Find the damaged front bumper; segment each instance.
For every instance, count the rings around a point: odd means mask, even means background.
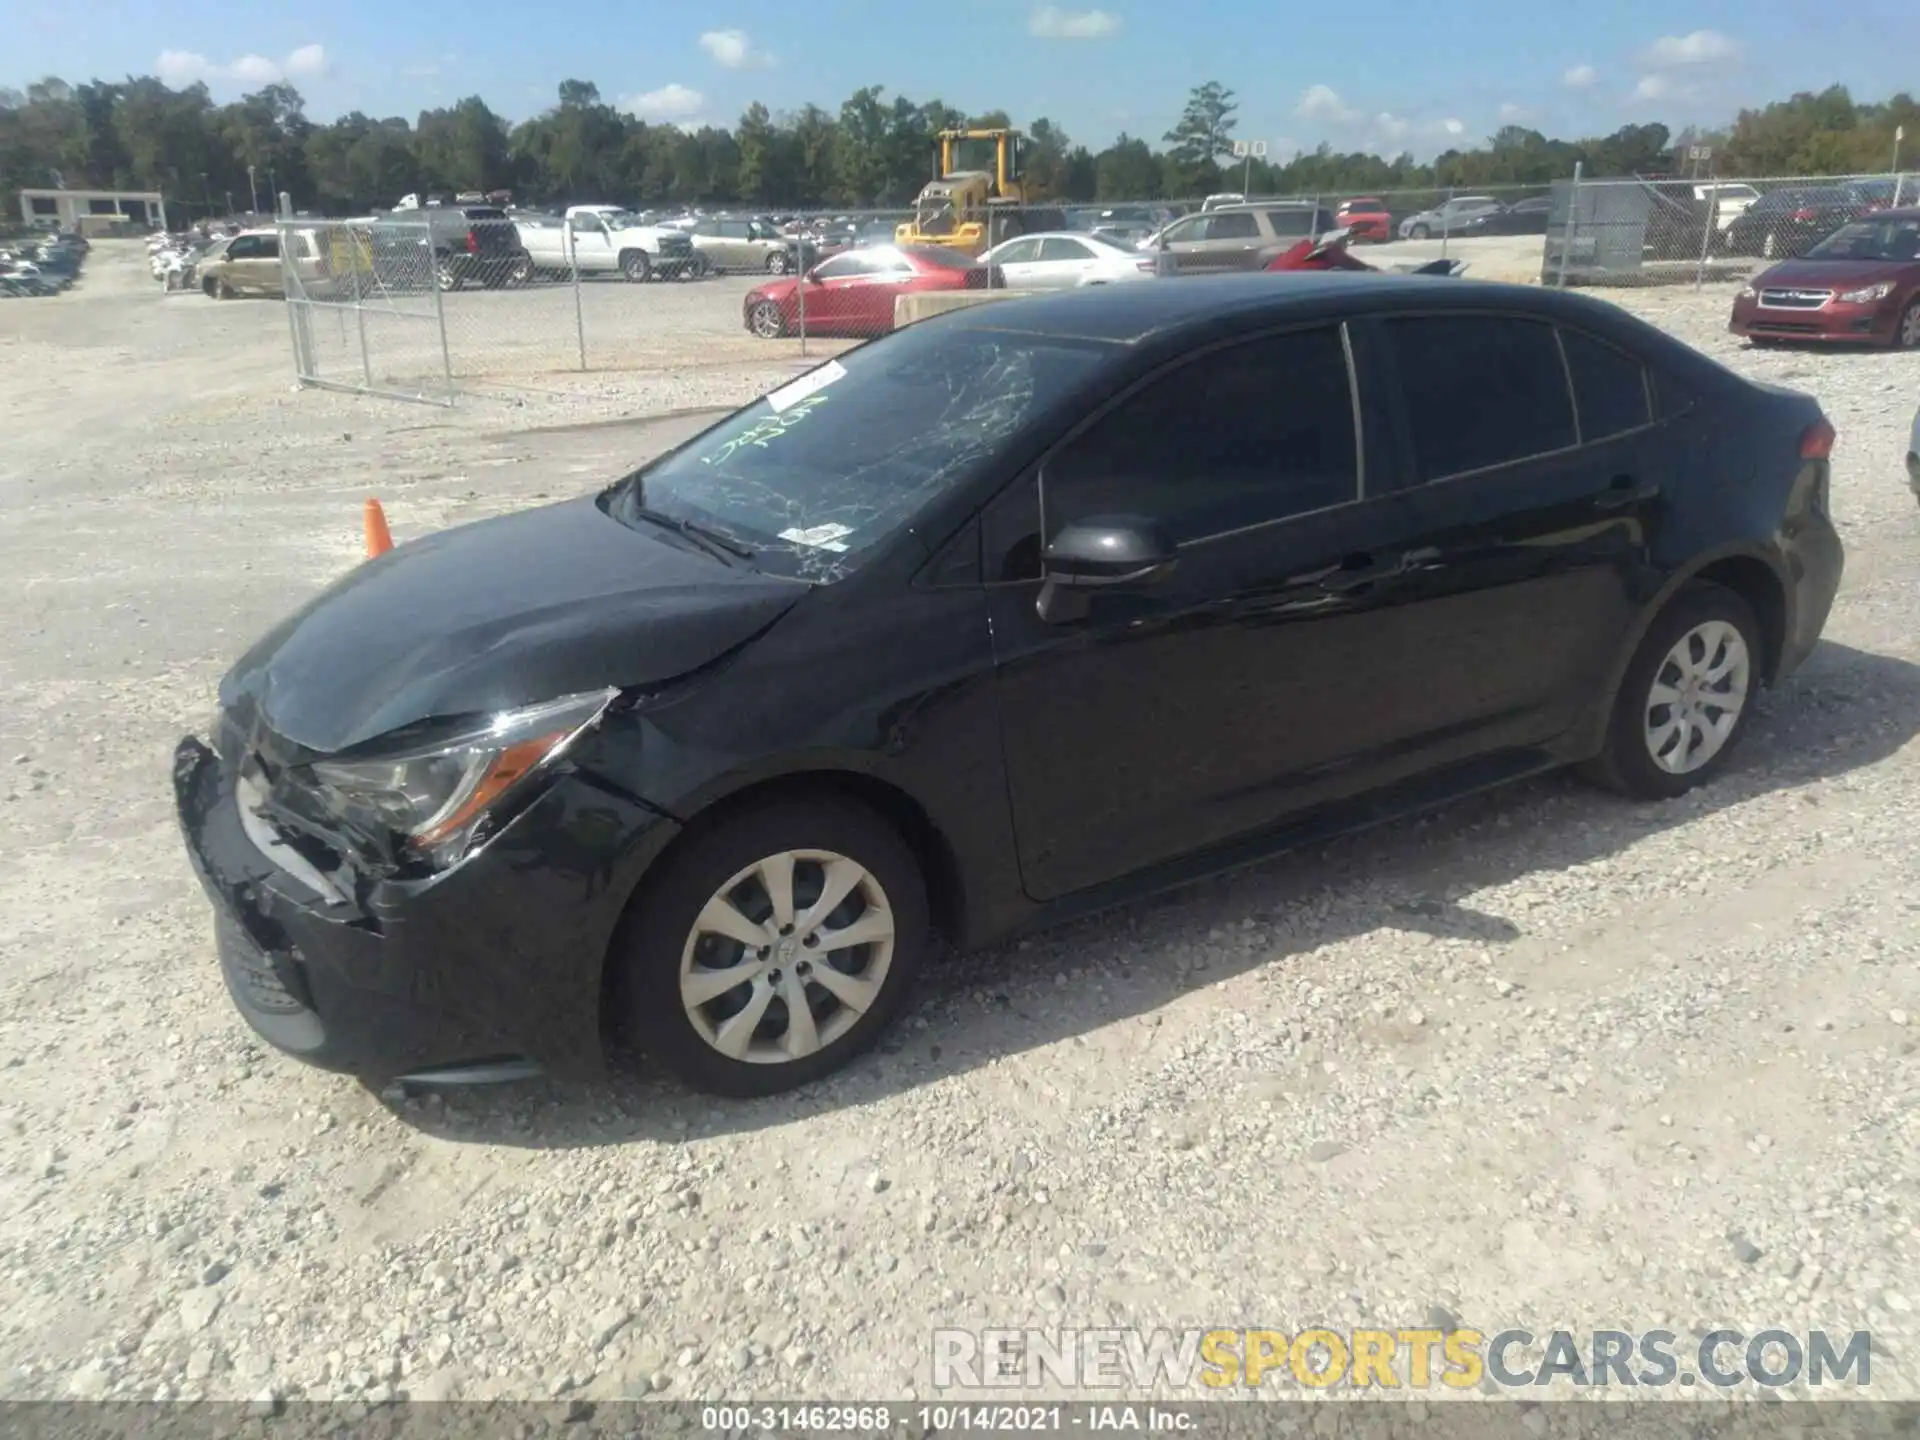
[[[214,905],[217,952],[228,991],[248,1024],[269,1043],[311,1064],[374,1081],[503,1078],[538,1071],[577,1078],[603,1069],[600,1015],[601,974],[607,946],[634,883],[676,828],[670,819],[576,775],[564,776],[480,850],[452,870],[423,881],[359,879],[348,890],[279,840],[270,821],[245,799],[228,763],[191,735],[176,747],[173,771],[176,804],[190,862]]]

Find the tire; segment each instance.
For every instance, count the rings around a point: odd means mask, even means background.
[[[1760,254],[1761,258],[1772,259],[1777,257],[1781,249],[1779,234],[1775,231],[1768,231],[1762,241]]]
[[[533,280],[535,273],[530,257],[523,254],[518,256],[510,263],[505,280],[509,285],[518,286],[528,284]]]
[[[1650,626],[1624,675],[1609,724],[1605,748],[1582,772],[1593,782],[1637,799],[1675,799],[1711,779],[1724,765],[1744,731],[1760,689],[1764,634],[1750,605],[1739,594],[1718,585],[1697,582],[1681,590]],[[1720,668],[1722,677],[1693,692],[1697,695],[1737,697],[1732,704],[1695,701],[1694,718],[1682,731],[1680,742],[1698,757],[1688,769],[1674,769],[1672,741],[1661,747],[1670,763],[1656,759],[1654,739],[1670,737],[1675,706],[1654,703],[1655,686],[1685,695],[1688,677],[1675,661],[1683,644],[1708,677]]]
[[[631,903],[610,952],[616,1025],[684,1082],[708,1093],[743,1098],[781,1094],[837,1070],[873,1045],[898,1013],[931,939],[925,883],[916,855],[891,825],[861,804],[826,797],[777,799],[720,818],[669,855]],[[808,936],[856,928],[879,937],[829,954],[807,943]],[[853,888],[810,930],[808,913],[830,875]],[[793,920],[783,931],[771,928],[779,912],[769,903],[784,871]],[[792,1004],[804,999],[810,1023],[798,1035],[791,1026]],[[710,977],[734,968],[744,977],[730,988]],[[757,1015],[756,1029],[741,1030],[740,1015]],[[737,933],[731,937],[714,928],[715,920]]]
[[[694,258],[682,272],[680,278],[698,280],[706,279],[712,272],[712,263],[709,257],[704,254],[696,254]]]
[[[651,262],[645,251],[631,250],[620,253],[618,263],[622,274],[627,281],[635,283],[642,283],[648,280],[651,274]]]
[[[1425,224],[1416,224],[1409,230],[1409,238],[1415,240],[1424,240],[1430,238],[1431,234],[1430,227]]]
[[[791,268],[791,262],[788,254],[784,250],[775,252],[769,255],[765,263],[765,268],[768,274],[776,276],[785,276]]]
[[[217,299],[222,298],[219,292],[219,282],[212,278],[208,278],[202,282],[200,287],[204,295],[210,299]]]
[[[763,300],[755,305],[749,315],[749,327],[756,336],[763,339],[775,339],[784,337],[787,333],[786,319],[778,303],[770,300]]]
[[[459,290],[464,282],[464,277],[455,268],[449,259],[442,258],[435,263],[435,283],[442,292],[451,292]]]
[[[1916,295],[1905,308],[1896,324],[1893,342],[1894,348],[1908,350],[1920,349],[1920,295]]]

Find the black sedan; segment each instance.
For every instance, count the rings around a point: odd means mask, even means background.
[[[1455,232],[1460,237],[1539,234],[1547,234],[1554,201],[1551,195],[1525,198],[1498,210],[1475,216],[1463,222]]]
[[[1737,215],[1724,230],[1724,248],[1731,254],[1781,259],[1800,256],[1840,227],[1871,209],[1871,202],[1852,187],[1834,186],[1830,187],[1790,187],[1766,193]]]
[[[224,678],[211,734],[181,741],[173,774],[188,851],[214,903],[219,958],[234,1002],[259,1034],[305,1060],[369,1078],[426,1081],[595,1073],[629,1039],[699,1087],[739,1095],[777,1092],[838,1068],[882,1033],[939,937],[966,947],[1561,765],[1650,800],[1682,795],[1722,768],[1765,687],[1799,666],[1821,634],[1843,565],[1827,504],[1831,429],[1813,398],[1748,381],[1612,306],[1560,291],[1371,275],[1253,276],[1083,291],[971,309],[909,327],[819,367],[597,494],[435,534],[362,565],[274,628]]]

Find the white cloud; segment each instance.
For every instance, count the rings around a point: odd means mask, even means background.
[[[1389,140],[1397,140],[1405,137],[1411,129],[1410,122],[1387,112],[1383,112],[1375,118],[1375,127],[1382,136]]]
[[[1734,59],[1740,52],[1740,44],[1722,32],[1702,29],[1683,36],[1667,36],[1659,38],[1648,47],[1642,57],[1643,63],[1650,68],[1660,69],[1720,62]]]
[[[284,67],[287,75],[297,77],[307,77],[323,75],[328,70],[328,58],[322,45],[315,43],[299,47],[287,56]]]
[[[1334,89],[1324,84],[1315,84],[1301,93],[1294,112],[1298,118],[1339,125],[1351,124],[1360,118],[1360,112],[1347,104]]]
[[[1440,129],[1449,136],[1458,137],[1464,133],[1465,127],[1464,123],[1459,119],[1450,117],[1440,121]]]
[[[1038,38],[1079,40],[1106,38],[1118,33],[1123,23],[1119,16],[1103,10],[1069,11],[1050,5],[1044,5],[1033,11],[1029,21],[1029,33]]]
[[[1504,123],[1514,123],[1524,118],[1528,112],[1525,107],[1513,102],[1505,102],[1499,106],[1498,117]]]
[[[1659,75],[1649,75],[1641,78],[1633,91],[1633,98],[1647,100],[1658,100],[1670,98],[1674,95],[1674,87],[1668,79]]]
[[[703,32],[697,43],[720,67],[728,69],[768,68],[774,63],[771,55],[754,47],[747,32],[736,28]]]
[[[156,63],[156,74],[167,84],[178,87],[200,82],[231,81],[246,85],[261,86],[292,78],[313,78],[328,73],[328,61],[324,45],[312,43],[297,48],[279,62],[255,53],[244,54],[224,64],[213,61],[200,52],[170,49],[161,52]]]
[[[656,122],[678,123],[686,121],[697,115],[706,100],[702,93],[679,83],[670,83],[655,90],[626,97],[619,102],[619,108],[641,119]]]
[[[1589,89],[1597,83],[1598,73],[1591,64],[1581,64],[1572,67],[1565,71],[1562,77],[1562,82],[1567,88],[1579,90]]]

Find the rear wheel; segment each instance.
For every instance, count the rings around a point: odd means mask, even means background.
[[[1589,778],[1621,793],[1644,799],[1674,799],[1706,781],[1722,767],[1743,730],[1761,681],[1762,631],[1751,607],[1740,595],[1719,585],[1699,583],[1682,590],[1650,627],[1623,679],[1603,752],[1584,769]]]
[[[839,1069],[874,1043],[898,1011],[930,942],[925,885],[914,853],[889,824],[863,806],[833,798],[778,800],[720,819],[667,858],[632,906],[615,945],[617,1015],[633,1039],[686,1082],[708,1092],[739,1097],[779,1094]]]
[[[1423,223],[1412,226],[1409,232],[1409,238],[1417,240],[1423,240],[1430,237],[1431,231],[1428,225]]]
[[[765,267],[768,273],[777,276],[785,276],[791,267],[788,254],[784,250],[774,252],[768,256]]]
[[[464,278],[449,258],[441,258],[436,262],[435,271],[436,284],[441,291],[448,292],[456,291],[462,286]]]
[[[619,266],[622,274],[628,281],[636,283],[645,282],[650,278],[651,264],[645,251],[631,250],[622,253],[619,257]]]
[[[756,303],[750,312],[749,321],[753,333],[761,338],[771,339],[782,337],[786,332],[786,321],[779,305],[770,299]]]

